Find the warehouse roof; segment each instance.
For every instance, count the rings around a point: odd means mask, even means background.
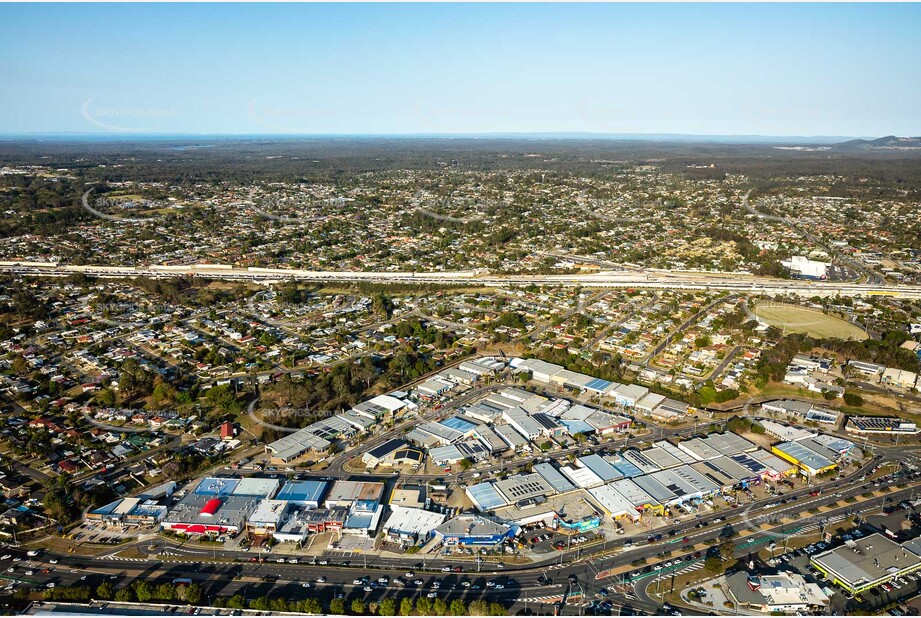
[[[610,484],[610,486],[636,507],[641,507],[645,505],[654,505],[658,502],[631,479],[621,479]]]
[[[276,496],[276,500],[286,500],[299,503],[319,503],[328,486],[328,482],[324,481],[304,480],[293,480],[285,483],[281,490]]]
[[[800,464],[814,470],[824,469],[833,465],[833,461],[819,454],[801,442],[785,442],[772,447],[775,449],[786,454]]]
[[[445,521],[446,515],[421,509],[392,505],[391,514],[384,526],[384,530],[392,534],[415,535],[426,537],[436,528]]]
[[[558,470],[548,463],[540,463],[533,466],[534,472],[541,475],[548,484],[550,484],[557,493],[565,493],[577,488],[558,471]]]
[[[641,451],[641,454],[648,460],[652,462],[661,469],[666,469],[677,466],[682,464],[683,462],[666,450],[659,447],[654,447]]]
[[[665,440],[661,440],[654,443],[654,447],[661,448],[682,462],[688,464],[696,462],[698,460],[685,451],[679,448],[670,442]]]
[[[480,511],[488,511],[508,504],[507,500],[497,491],[492,482],[484,482],[469,486],[465,491]]]
[[[380,501],[383,493],[384,483],[380,482],[338,480],[334,482],[326,501],[327,504],[337,504],[343,502],[350,502],[362,500],[367,501]]]
[[[588,488],[600,486],[604,483],[603,479],[600,477],[589,468],[574,468],[570,466],[565,466],[561,468],[561,472],[567,476],[574,484],[581,488]]]
[[[612,517],[628,516],[635,519],[639,517],[636,507],[628,500],[613,488],[609,484],[589,490],[589,493],[604,510],[608,512]]]
[[[582,467],[586,467],[590,469],[605,482],[607,482],[623,478],[623,475],[600,456],[596,454],[585,456],[577,458],[576,463]]]
[[[834,573],[836,577],[853,587],[858,587],[886,577],[898,572],[921,565],[921,557],[878,533],[875,533],[831,550],[813,556],[811,560],[824,569]]]
[[[531,473],[513,476],[500,480],[495,483],[496,489],[511,503],[551,494],[555,493],[554,488],[540,475],[536,473]]]
[[[492,537],[504,536],[513,530],[513,526],[485,517],[473,514],[462,514],[441,524],[436,528],[437,532],[444,536]]]

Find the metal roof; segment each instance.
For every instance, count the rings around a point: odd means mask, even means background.
[[[469,486],[465,491],[477,507],[482,511],[489,511],[507,504],[506,499],[500,495],[491,482],[485,482]]]

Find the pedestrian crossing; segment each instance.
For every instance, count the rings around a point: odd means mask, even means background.
[[[125,562],[142,562],[149,563],[157,558],[140,558],[124,557],[112,554],[114,555],[110,555],[102,556],[103,559]],[[200,564],[201,561],[182,559],[169,559],[165,561],[172,563],[181,564]]]

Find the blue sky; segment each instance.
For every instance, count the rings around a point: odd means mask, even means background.
[[[0,4],[0,64],[3,68],[0,133],[46,132],[347,133],[581,132],[798,135],[921,135],[921,35],[920,4],[576,4],[167,4]]]

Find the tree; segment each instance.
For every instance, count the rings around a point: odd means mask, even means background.
[[[432,602],[428,598],[424,597],[419,597],[416,602],[416,610],[420,615],[425,616],[432,614]]]
[[[203,590],[200,584],[192,583],[187,586],[185,592],[185,598],[186,602],[192,605],[198,605],[202,601],[203,595]]]
[[[175,597],[175,586],[168,582],[164,582],[156,587],[155,598],[162,601],[172,601]]]
[[[379,605],[377,613],[382,616],[395,616],[397,611],[396,604],[393,598],[388,597],[382,600]],[[400,609],[402,615],[409,615],[407,614],[402,614],[403,606],[402,601]],[[408,599],[404,599],[406,602]]]
[[[145,603],[149,602],[153,599],[154,593],[152,586],[146,580],[136,580],[133,585],[138,602]]]
[[[412,614],[414,609],[412,599],[408,597],[402,599],[400,606],[400,615],[404,616],[408,616]],[[382,610],[383,608],[383,602],[382,604]]]
[[[722,570],[723,566],[723,562],[721,558],[717,556],[709,556],[705,561],[704,565],[706,570],[714,574],[718,573]]]
[[[472,461],[468,458],[463,458],[459,463],[460,467],[465,471],[470,469],[473,465],[473,461]]]
[[[459,599],[454,599],[450,605],[450,609],[451,615],[458,616],[463,616],[467,614],[467,609],[466,605],[463,601]]]
[[[246,599],[242,594],[238,593],[228,599],[226,604],[227,608],[236,609],[244,609],[246,606]],[[340,613],[344,613],[344,611]]]
[[[302,604],[302,612],[306,613],[315,614],[319,614],[323,613],[322,605],[319,599],[315,597],[310,597],[312,598],[305,599]],[[336,599],[337,601],[341,601],[341,599]],[[344,614],[344,607],[342,612]],[[332,602],[331,605],[332,608]]]
[[[122,588],[115,593],[114,600],[120,602],[133,602],[135,598],[131,588]]]
[[[700,399],[700,405],[708,405],[712,403],[716,400],[717,393],[714,387],[710,385],[705,385],[698,390],[698,395]]]
[[[489,606],[489,615],[494,616],[504,616],[508,615],[508,610],[500,603],[496,602],[492,602]]]
[[[444,616],[448,614],[448,605],[444,600],[440,598],[436,598],[432,606],[432,610],[435,615],[440,616]]]
[[[469,605],[469,614],[473,616],[482,616],[489,615],[489,606],[487,602],[483,600],[473,600]],[[452,604],[452,614],[453,612],[453,602]]]
[[[105,581],[99,585],[96,590],[96,597],[99,599],[108,600],[112,599],[114,595],[114,591],[112,585],[107,581]]]
[[[849,392],[845,392],[843,397],[845,403],[849,406],[855,407],[859,407],[863,405],[864,401],[862,397],[855,393]]]
[[[721,557],[725,560],[731,560],[735,552],[736,547],[735,542],[730,539],[722,542],[719,548]]]
[[[351,603],[351,612],[356,615],[364,615],[366,611],[366,606],[365,602],[361,599],[354,599]]]
[[[336,598],[330,601],[329,609],[331,614],[338,615],[345,615],[345,603],[343,599]]]

